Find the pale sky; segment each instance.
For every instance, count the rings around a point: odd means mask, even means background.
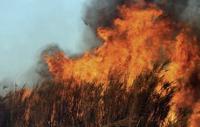
[[[73,53],[76,53],[80,51],[81,36],[82,34],[84,24],[82,20],[84,6],[86,0],[0,0],[0,80],[7,78],[18,80],[28,71],[36,64],[38,56],[43,48],[49,44],[54,43],[58,44],[62,49],[67,50]]]

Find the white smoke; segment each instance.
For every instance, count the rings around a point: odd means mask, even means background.
[[[200,0],[189,0],[188,3],[188,5],[184,10],[181,15],[181,18],[188,23],[193,26],[200,28]]]

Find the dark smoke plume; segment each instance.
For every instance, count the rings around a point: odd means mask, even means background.
[[[53,45],[49,45],[41,52],[39,60],[37,66],[36,73],[39,75],[40,79],[45,79],[43,80],[50,79],[51,77],[51,76],[48,70],[48,67],[44,58],[46,55],[50,55],[50,56],[58,52],[63,52],[58,45],[52,44]]]
[[[124,0],[91,0],[90,5],[88,5],[86,9],[85,14],[84,22],[94,31],[96,31],[97,28],[101,26],[110,26],[112,23],[113,19],[117,17],[117,6],[124,3]]]
[[[155,3],[158,5],[162,6],[162,8],[167,12],[165,13],[169,13],[175,17],[183,20],[184,19],[190,20],[187,22],[190,22],[196,20],[200,18],[200,1],[196,0],[91,0],[89,5],[86,8],[84,20],[85,24],[87,24],[92,30],[96,31],[97,28],[101,26],[109,26],[111,25],[114,18],[118,17],[118,14],[117,7],[123,4],[129,5],[131,4],[144,2],[149,3]],[[195,14],[198,17],[194,17]]]
[[[113,20],[117,17],[117,6],[124,3],[124,0],[90,0],[87,4],[84,12],[83,21],[87,27],[86,28],[84,31],[83,36],[83,42],[84,42],[82,47],[86,50],[96,47],[100,44],[100,40],[98,39],[96,35],[96,31],[98,27],[102,26],[106,27],[111,25]]]
[[[198,0],[90,0],[88,5],[86,7],[84,16],[83,21],[88,27],[86,31],[85,29],[83,40],[87,43],[84,45],[90,45],[89,49],[97,46],[101,43],[100,42],[96,35],[96,31],[98,27],[112,27],[112,23],[115,18],[119,17],[117,7],[123,4],[127,5],[138,3],[155,3],[159,6],[164,10],[166,14],[170,15],[174,20],[180,21],[187,24],[196,29],[200,29],[200,23],[199,25],[200,19],[200,1]]]

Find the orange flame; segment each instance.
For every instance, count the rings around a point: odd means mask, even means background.
[[[130,85],[136,77],[143,71],[148,69],[152,69],[153,65],[156,61],[162,61],[169,60],[170,62],[164,77],[168,82],[177,81],[176,85],[180,88],[182,88],[189,83],[189,79],[194,71],[200,68],[200,52],[197,38],[193,34],[190,28],[183,24],[175,22],[165,15],[164,12],[155,5],[149,5],[146,7],[142,7],[138,5],[124,6],[119,7],[120,17],[113,21],[113,26],[108,28],[102,27],[97,29],[98,37],[102,40],[103,44],[89,53],[85,53],[82,57],[71,59],[65,56],[62,51],[50,56],[45,56],[45,59],[48,65],[50,71],[56,81],[65,81],[72,78],[79,82],[83,81],[101,83],[107,84],[110,73],[119,73],[123,75],[122,82],[126,82]],[[184,105],[193,105],[195,102],[192,95],[186,96],[189,94],[193,94],[193,91],[185,91],[184,89],[174,97],[173,101],[177,104],[183,105],[183,99],[188,99],[188,102]],[[197,117],[192,114],[191,121],[191,125],[196,124]]]
[[[72,77],[79,82],[80,81],[84,81],[91,82],[95,81],[101,83],[106,83],[109,73],[114,70],[120,73],[128,75],[126,79],[130,85],[135,77],[142,71],[146,69],[151,69],[155,61],[169,59],[171,63],[168,68],[166,75],[166,79],[169,81],[174,81],[178,79],[187,80],[187,78],[196,67],[198,62],[200,58],[199,52],[199,48],[197,45],[197,39],[190,33],[190,29],[182,25],[172,21],[166,17],[162,10],[158,9],[155,5],[148,5],[148,7],[144,8],[134,5],[130,7],[122,6],[119,8],[120,14],[120,18],[115,19],[113,23],[114,24],[112,28],[98,28],[97,32],[99,37],[101,38],[103,42],[102,46],[96,49],[89,53],[85,53],[82,57],[78,58],[72,59],[67,58],[62,52],[57,53],[51,56],[46,56],[45,59],[49,66],[49,70],[57,81],[64,81]]]

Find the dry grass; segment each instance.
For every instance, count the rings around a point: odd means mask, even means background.
[[[4,97],[0,98],[0,126],[3,127],[129,127],[157,127],[162,126],[165,119],[169,111],[170,106],[169,103],[174,93],[174,89],[170,83],[161,81],[163,80],[156,75],[163,68],[157,66],[151,71],[142,73],[134,82],[132,86],[127,87],[127,85],[119,82],[117,77],[113,73],[110,77],[109,83],[104,89],[102,84],[88,83],[84,82],[79,85],[75,83],[73,79],[67,81],[67,82],[58,84],[51,81],[46,81],[39,84],[30,92],[24,88],[16,92],[11,92]],[[155,91],[159,84],[161,88],[159,92]],[[170,126],[174,126],[170,122]]]

